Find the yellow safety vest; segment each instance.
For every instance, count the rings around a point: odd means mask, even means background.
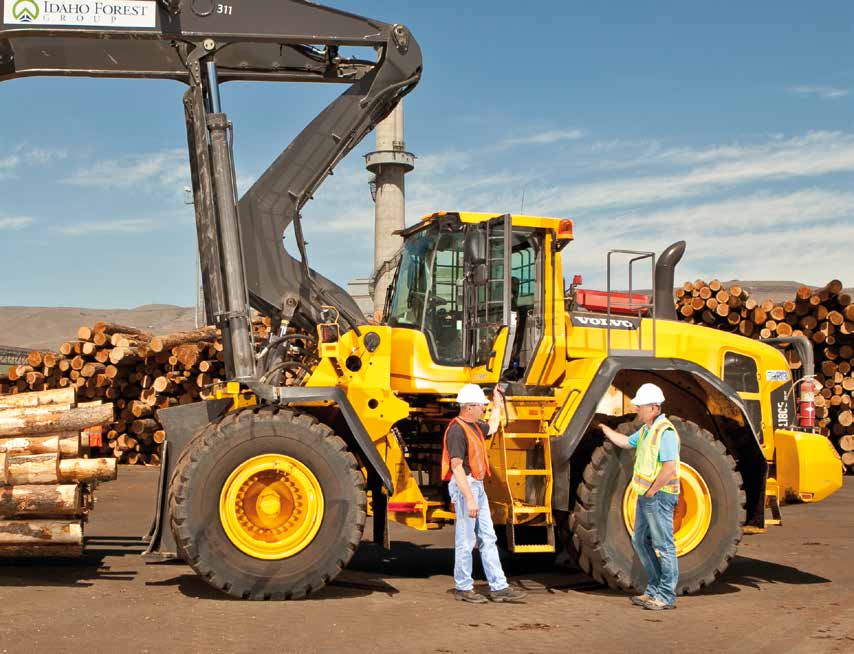
[[[641,495],[647,492],[657,478],[663,465],[659,460],[661,437],[666,430],[671,429],[676,433],[677,444],[679,444],[679,436],[673,424],[666,418],[660,418],[653,424],[652,429],[645,425],[641,431],[636,449],[632,484],[636,493]],[[669,493],[678,495],[680,491],[679,470],[679,458],[677,452],[676,471],[673,478],[659,490]]]

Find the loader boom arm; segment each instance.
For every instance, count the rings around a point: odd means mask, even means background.
[[[419,81],[422,64],[420,48],[405,26],[388,24],[301,0],[241,0],[228,5],[208,0],[77,0],[72,4],[39,0],[0,0],[0,81],[29,76],[71,76],[172,79],[189,85],[184,101],[202,273],[208,323],[222,327],[230,376],[247,380],[255,375],[250,343],[249,305],[276,320],[285,319],[305,326],[319,323],[321,304],[337,305],[342,317],[356,327],[363,319],[354,302],[343,290],[308,267],[299,213],[335,165],[369,133]],[[219,83],[236,80],[255,81],[345,83],[350,87],[321,113],[292,142],[237,203],[229,123],[219,104]],[[300,261],[287,254],[282,241],[285,229],[293,223]],[[365,47],[371,58],[341,58],[339,47]]]

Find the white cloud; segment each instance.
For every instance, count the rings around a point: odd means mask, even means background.
[[[6,157],[0,158],[0,170],[10,169],[16,167],[21,159],[16,155],[12,155]]]
[[[563,213],[628,206],[635,206],[696,196],[748,183],[774,181],[802,177],[812,177],[854,170],[854,134],[835,132],[812,132],[804,136],[785,140],[777,139],[751,147],[745,146],[737,149],[683,150],[679,156],[684,159],[709,160],[709,165],[698,165],[683,173],[649,176],[635,176],[581,185],[555,185],[540,196],[540,203],[547,206],[549,211]]]
[[[564,141],[573,141],[583,138],[583,132],[578,129],[572,129],[570,130],[551,130],[529,135],[524,137],[506,139],[501,144],[505,146],[530,145],[541,145],[552,144]]]
[[[136,233],[148,231],[154,228],[157,224],[155,221],[147,219],[126,219],[113,221],[77,223],[60,227],[59,226],[58,231],[65,235],[74,236],[89,235],[101,233]]]
[[[795,278],[806,283],[824,284],[829,271],[844,278],[852,268],[847,255],[854,243],[854,193],[831,187],[826,175],[854,170],[854,133],[813,132],[797,137],[768,136],[755,142],[712,144],[704,147],[666,146],[656,140],[587,142],[560,156],[574,159],[579,150],[621,161],[615,156],[625,150],[624,164],[640,165],[647,175],[604,173],[592,166],[587,170],[590,184],[544,184],[530,165],[504,169],[493,151],[441,151],[418,158],[415,171],[406,176],[406,223],[412,226],[422,215],[442,210],[519,211],[523,189],[526,213],[576,217],[576,241],[565,252],[565,273],[583,272],[590,284],[603,285],[607,249],[623,247],[658,251],[682,237],[688,241],[688,253],[677,271],[677,280],[711,276],[748,279]],[[370,268],[373,233],[373,209],[361,158],[345,161],[337,174],[325,182],[315,201],[306,206],[304,224],[312,267],[343,283],[352,276],[366,275]],[[815,259],[802,254],[820,250],[823,264],[814,267],[804,263]],[[351,239],[343,258],[334,239]],[[650,160],[667,174],[649,175]],[[550,169],[567,176],[557,161],[549,163]],[[294,254],[294,244],[290,237],[285,246]],[[803,264],[793,268],[793,259]]]
[[[817,189],[807,189],[786,194],[773,195],[766,192],[693,205],[683,205],[655,211],[621,213],[618,217],[595,220],[598,229],[631,231],[650,230],[673,231],[684,229],[686,225],[707,235],[726,233],[757,233],[767,228],[778,229],[782,226],[811,226],[820,222],[851,220],[854,215],[854,193]]]
[[[824,99],[838,99],[849,95],[850,91],[847,89],[825,86],[795,86],[788,88],[790,92],[798,95],[807,96],[815,96]]]
[[[68,154],[66,150],[62,149],[35,147],[30,146],[26,144],[21,144],[16,149],[17,154],[28,163],[35,165],[45,165],[54,161],[67,158]]]
[[[6,231],[9,230],[17,230],[22,229],[34,224],[35,220],[29,217],[0,217],[0,230]]]
[[[760,194],[648,212],[634,212],[605,220],[580,218],[575,223],[576,240],[565,252],[565,274],[584,272],[591,287],[605,285],[606,254],[609,249],[624,248],[659,252],[672,242],[683,239],[687,241],[686,255],[677,269],[676,281],[696,278],[791,279],[817,285],[825,283],[831,276],[840,276],[849,286],[854,280],[849,252],[854,241],[854,193],[810,189],[779,196]],[[619,285],[625,283],[626,272],[618,267],[612,280]]]
[[[427,177],[433,175],[438,175],[447,174],[467,168],[474,163],[474,156],[469,152],[448,150],[417,157],[415,165],[416,174],[409,174],[410,179]]]
[[[144,182],[154,181],[167,185],[179,184],[190,179],[186,150],[169,150],[165,151],[130,157],[120,160],[101,161],[78,171],[63,180],[66,183],[83,186],[92,186],[112,188],[128,188]]]

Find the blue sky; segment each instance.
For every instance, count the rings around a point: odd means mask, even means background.
[[[854,6],[849,2],[610,2],[410,2],[338,0],[335,7],[409,26],[422,46],[425,68],[422,82],[405,101],[406,145],[419,159],[407,179],[407,223],[432,210],[519,211],[524,192],[526,213],[574,217],[577,241],[564,251],[566,273],[583,272],[589,286],[602,284],[608,248],[660,249],[683,237],[689,245],[676,281],[695,278],[790,279],[818,285],[835,276],[854,286],[854,35]],[[0,286],[0,305],[128,307],[151,303],[194,303],[195,222],[181,190],[188,182],[181,85],[164,81],[19,79],[0,85],[0,251],[7,282]],[[372,134],[343,162],[304,212],[311,265],[340,283],[368,274],[372,261],[372,206],[361,155],[373,149]],[[235,124],[239,184],[244,189],[343,86],[238,84],[223,87],[223,107]]]

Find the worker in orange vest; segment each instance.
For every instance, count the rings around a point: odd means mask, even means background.
[[[453,419],[446,430],[443,443],[442,466],[442,479],[449,482],[449,492],[456,511],[455,538],[455,563],[454,567],[455,599],[473,603],[486,603],[488,599],[497,602],[514,602],[524,598],[527,593],[510,587],[503,572],[496,544],[496,537],[483,481],[490,473],[484,436],[496,433],[500,426],[500,391],[496,388],[493,394],[493,407],[488,424],[481,420],[488,401],[482,389],[474,384],[467,384],[458,392],[457,401],[460,406],[459,416]],[[474,590],[472,574],[472,550],[477,543],[490,590],[488,598]]]

